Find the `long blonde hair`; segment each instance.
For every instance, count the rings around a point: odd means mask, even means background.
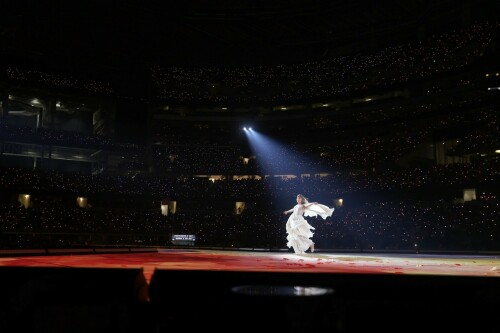
[[[308,199],[303,195],[301,194],[299,194],[298,193],[297,198],[300,197],[302,198],[302,204],[306,204],[308,203]]]

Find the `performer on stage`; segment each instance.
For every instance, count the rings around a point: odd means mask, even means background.
[[[311,239],[314,233],[311,231],[316,229],[308,223],[304,216],[315,217],[319,215],[324,219],[331,216],[334,210],[335,209],[315,202],[309,203],[307,198],[300,194],[298,194],[296,198],[297,204],[291,209],[283,212],[286,214],[292,213],[288,219],[286,224],[287,240],[287,246],[293,248],[296,254],[304,254],[309,248],[311,253],[314,252],[314,243]]]

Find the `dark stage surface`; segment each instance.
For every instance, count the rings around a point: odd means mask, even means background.
[[[446,254],[358,253],[329,253],[321,252],[299,255],[286,251],[277,252],[242,250],[160,249],[138,250],[124,249],[119,252],[86,253],[82,250],[47,250],[54,255],[3,254],[0,258],[0,274],[4,290],[0,321],[6,331],[17,331],[25,326],[31,331],[62,332],[71,327],[71,332],[129,332],[133,331],[158,332],[214,330],[227,332],[231,331],[273,329],[339,332],[364,332],[368,330],[399,331],[467,331],[500,332],[500,326],[495,319],[500,305],[500,255]]]

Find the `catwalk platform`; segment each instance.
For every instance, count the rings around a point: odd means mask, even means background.
[[[271,251],[248,249],[230,250],[181,248],[171,249],[151,248],[125,249],[87,249],[28,251],[4,251],[0,253],[0,276],[4,291],[0,319],[3,328],[17,332],[23,326],[31,331],[62,332],[71,327],[72,332],[101,332],[121,331],[168,332],[174,330],[207,330],[230,331],[262,329],[297,329],[310,331],[359,332],[369,329],[400,332],[400,322],[408,328],[403,331],[438,331],[442,330],[500,332],[500,326],[495,319],[500,305],[500,254],[438,254],[404,253],[319,252],[297,255],[287,250]]]
[[[500,277],[500,254],[442,254],[424,254],[388,252],[384,253],[340,252],[322,252],[299,254],[284,250],[280,251],[270,251],[250,249],[227,250],[197,249],[117,248],[119,249],[70,249],[36,250],[8,250],[0,251],[0,266],[4,267],[111,268],[115,269],[132,268],[142,269],[145,279],[149,283],[156,270],[193,270],[279,272],[298,272],[344,274],[374,274],[427,275]]]

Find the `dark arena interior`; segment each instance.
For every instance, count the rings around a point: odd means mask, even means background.
[[[273,331],[338,332],[500,332],[500,224],[499,220],[500,8],[499,0],[319,1],[292,0],[140,1],[18,1],[1,1],[0,50],[0,332],[88,332]],[[304,219],[314,228],[305,242],[315,242],[299,251],[287,241],[298,208],[305,207]],[[329,216],[307,215],[319,203],[334,211]],[[305,206],[298,205],[298,193],[310,199]]]

